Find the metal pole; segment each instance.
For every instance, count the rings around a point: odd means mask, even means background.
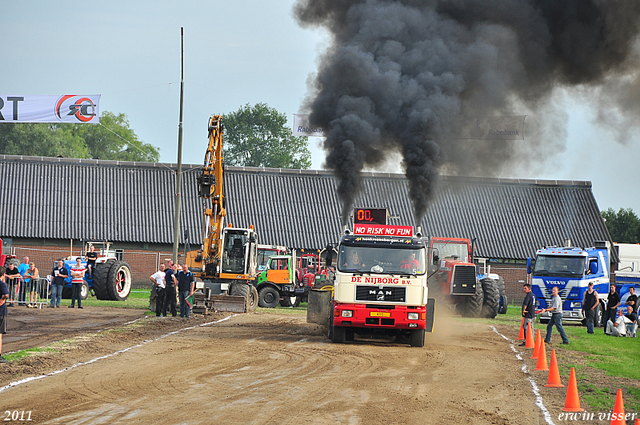
[[[184,83],[183,42],[183,27],[181,27],[181,74],[180,97],[180,104],[178,138],[178,166],[176,182],[176,201],[175,210],[174,231],[173,260],[174,264],[178,264],[178,252],[179,246],[180,224],[181,200],[182,170],[182,145],[183,123],[183,103]]]

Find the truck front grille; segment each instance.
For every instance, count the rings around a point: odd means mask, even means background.
[[[476,268],[472,265],[454,265],[452,277],[453,282],[452,289],[452,295],[465,295],[467,294],[472,295],[476,293]]]
[[[385,286],[381,287],[375,286],[356,285],[356,293],[355,300],[363,302],[406,302],[406,287]]]

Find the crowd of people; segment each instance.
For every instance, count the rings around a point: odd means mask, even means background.
[[[187,300],[194,293],[195,287],[195,277],[186,264],[180,267],[172,261],[169,261],[167,265],[161,263],[158,271],[151,275],[150,279],[154,284],[151,296],[155,301],[155,306],[156,317],[166,317],[170,313],[173,317],[177,317],[176,300],[176,287],[178,292],[180,317],[189,319],[192,307]]]
[[[638,325],[638,302],[634,287],[629,287],[629,294],[625,303],[625,311],[621,310],[621,299],[615,284],[611,284],[607,297],[606,308],[603,308],[603,315],[602,322],[605,334],[618,337],[623,336],[636,337]],[[563,344],[569,344],[569,340],[562,326],[562,302],[557,285],[552,288],[553,297],[546,308],[535,311],[535,298],[532,293],[530,283],[524,283],[523,288],[525,295],[522,306],[523,327],[525,336],[537,313],[547,312],[551,313],[546,332],[545,343],[550,344],[554,326],[560,335]],[[584,294],[582,306],[588,334],[594,334],[594,327],[598,325],[596,311],[597,313],[601,301],[597,292],[593,287],[593,283],[589,282],[588,287]],[[520,345],[525,346],[524,342]]]

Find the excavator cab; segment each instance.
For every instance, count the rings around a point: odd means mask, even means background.
[[[221,273],[226,273],[240,275],[254,275],[257,267],[257,240],[255,232],[251,229],[233,228],[225,228],[223,234],[223,249]]]

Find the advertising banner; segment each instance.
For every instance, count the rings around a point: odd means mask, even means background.
[[[0,95],[0,123],[84,123],[99,124],[99,107],[100,95]]]
[[[354,235],[365,235],[388,236],[413,236],[413,226],[380,225],[359,224],[354,224]]]
[[[323,137],[327,137],[323,129],[310,126],[309,121],[309,114],[293,114],[293,136],[300,137],[300,136]]]

